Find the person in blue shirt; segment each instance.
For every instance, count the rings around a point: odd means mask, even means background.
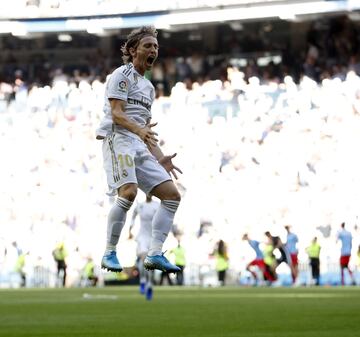
[[[298,248],[297,250],[298,236],[290,230],[291,226],[287,225],[286,224],[285,228],[287,232],[287,240],[285,245],[288,252],[290,256],[291,261],[291,265],[290,270],[291,268],[291,274],[293,283],[295,283],[298,275]]]
[[[246,268],[247,272],[248,270],[254,278],[255,282],[255,285],[257,285],[259,280],[258,281],[258,276],[254,270],[251,268],[255,266],[259,268],[259,269],[263,275],[265,281],[270,281],[270,282],[274,280],[274,278],[267,269],[266,266],[264,259],[264,255],[261,249],[260,248],[260,242],[256,240],[250,239],[248,234],[244,234],[242,238],[244,240],[248,241],[248,242],[250,246],[255,252],[255,259],[254,259],[247,264]]]
[[[351,232],[345,229],[345,223],[344,221],[341,225],[341,229],[338,231],[337,236],[337,242],[340,241],[341,243],[340,265],[341,271],[341,284],[345,286],[345,278],[344,273],[345,269],[347,269],[351,278],[353,286],[354,285],[356,284],[352,270],[349,267],[349,263],[351,255],[352,247],[352,236]]]

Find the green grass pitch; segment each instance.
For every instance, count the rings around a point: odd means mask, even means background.
[[[203,289],[199,288],[155,287],[154,297],[153,301],[147,301],[138,292],[138,287],[120,287],[61,289],[36,289],[0,290],[0,337],[24,336],[43,337],[47,336],[56,337],[68,336],[73,337],[112,337],[116,336],[129,337],[262,337],[360,337],[360,288],[354,287],[322,288],[254,288],[231,287]]]

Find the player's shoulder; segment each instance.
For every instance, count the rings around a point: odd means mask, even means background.
[[[113,76],[120,77],[124,77],[130,79],[132,72],[133,74],[134,68],[132,64],[126,64],[117,68],[113,71],[111,75]]]
[[[120,67],[121,68],[121,72],[127,77],[128,77],[133,73],[134,69],[134,67],[132,63],[128,63],[130,64],[126,64]]]
[[[133,73],[134,69],[133,65],[130,62],[129,64],[125,64],[117,68],[116,71],[117,73],[122,75],[128,78],[130,78],[131,74]]]

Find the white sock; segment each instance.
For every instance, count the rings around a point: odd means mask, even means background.
[[[106,252],[112,251],[116,250],[116,246],[119,240],[120,235],[125,223],[126,219],[126,215],[132,204],[132,202],[122,197],[118,197],[115,202],[110,211],[108,216],[107,235],[107,239]]]
[[[153,277],[153,271],[148,271],[146,270],[147,277],[146,288],[152,288],[153,282],[152,283]]]
[[[140,258],[138,263],[139,275],[140,283],[144,283],[145,285],[146,281],[146,271],[144,267],[143,259],[141,258]]]
[[[162,248],[165,241],[171,229],[176,211],[179,205],[180,201],[170,200],[163,200],[154,216],[152,223],[152,235],[150,247],[148,254],[149,256],[160,255],[162,252]]]

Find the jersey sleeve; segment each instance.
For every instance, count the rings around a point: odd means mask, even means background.
[[[108,99],[113,98],[125,101],[127,101],[129,88],[129,79],[120,71],[115,71],[110,77],[109,79],[107,91],[107,97]]]

